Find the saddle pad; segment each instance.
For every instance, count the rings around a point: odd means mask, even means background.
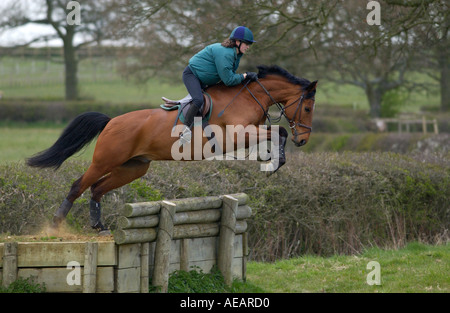
[[[165,104],[161,104],[160,107],[166,111],[170,111],[177,110],[182,106],[179,104],[167,106]]]
[[[186,103],[182,103],[181,101],[177,104],[175,104],[171,103],[170,105],[162,104],[161,103],[160,107],[165,110],[168,111],[178,110],[178,117],[183,124],[185,122],[184,117],[192,103],[193,102]],[[208,111],[203,117],[202,122],[206,122],[210,120],[212,111],[213,103],[211,96],[207,93],[203,92],[204,96],[208,98],[210,103],[210,107]],[[203,108],[199,111],[203,113]],[[175,103],[177,102],[175,101],[171,101]],[[198,117],[201,114],[197,114]],[[197,124],[194,125],[198,125],[198,122]]]

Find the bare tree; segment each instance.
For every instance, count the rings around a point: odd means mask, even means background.
[[[249,69],[260,63],[276,63],[302,75],[321,74],[329,80],[358,86],[364,89],[370,106],[370,115],[374,117],[380,116],[383,97],[390,91],[402,87],[409,90],[420,86],[409,78],[408,71],[425,71],[440,82],[441,106],[444,110],[449,107],[448,64],[448,5],[445,0],[381,0],[381,25],[369,25],[366,20],[368,14],[367,1],[348,1],[270,0],[250,1],[246,0],[212,1],[199,0],[145,1],[116,0],[126,4],[124,20],[130,22],[124,29],[133,29],[130,38],[134,39],[136,50],[127,49],[138,56],[127,68],[129,72],[141,74],[141,79],[155,74],[176,73],[186,64],[190,56],[207,44],[220,41],[237,25],[246,25],[255,32],[258,43],[252,47],[250,57],[246,57],[242,64]]]
[[[404,33],[400,32],[394,36],[386,36],[391,30],[392,21],[398,19],[403,13],[401,9],[393,10],[383,10],[381,25],[369,25],[366,20],[368,13],[365,3],[352,1],[341,3],[330,18],[326,28],[321,35],[319,56],[322,72],[328,80],[341,84],[351,84],[364,89],[370,106],[370,116],[375,117],[380,117],[382,113],[382,99],[386,93],[408,83],[405,73],[411,69],[412,56],[408,41]]]
[[[0,29],[9,29],[29,24],[39,24],[48,25],[52,27],[54,31],[54,35],[39,36],[25,43],[20,43],[21,46],[28,45],[35,42],[57,38],[61,39],[63,43],[65,72],[65,98],[68,100],[73,100],[78,98],[78,61],[77,50],[84,46],[94,43],[98,43],[110,36],[108,29],[108,25],[112,16],[110,1],[104,0],[99,1],[89,0],[82,1],[81,6],[70,6],[68,1],[52,0],[42,0],[38,1],[33,1],[32,7],[28,1],[20,1],[12,2],[2,13]],[[80,40],[77,44],[75,41],[76,36]]]
[[[426,72],[440,82],[441,98],[441,108],[447,111],[449,104],[449,83],[448,74],[449,70],[448,37],[448,5],[442,0],[418,0],[408,1],[386,0],[381,2],[381,25],[368,25],[366,18],[368,11],[365,5],[355,1],[346,1],[339,4],[337,9],[329,20],[328,28],[324,33],[321,42],[321,58],[327,62],[320,63],[323,67],[323,73],[327,73],[327,79],[340,83],[350,84],[363,88],[367,96],[370,107],[370,115],[377,118],[382,114],[381,109],[384,96],[390,91],[401,87],[407,90],[412,90],[416,88],[424,89],[430,87],[413,81],[407,72],[419,71]]]
[[[405,9],[408,13],[404,18],[404,22],[393,29],[399,32],[403,32],[408,34],[411,44],[411,48],[415,50],[417,70],[427,73],[431,77],[439,83],[441,98],[441,102],[440,106],[442,111],[450,111],[450,45],[448,36],[450,23],[450,13],[448,1],[442,0],[419,0],[411,1],[385,0],[386,4]]]
[[[193,0],[150,1],[115,0],[116,4],[120,7],[121,23],[116,23],[115,33],[123,37],[127,37],[124,54],[132,57],[121,59],[129,61],[123,64],[123,71],[144,80],[154,75],[170,75],[177,72],[177,78],[180,79],[181,71],[186,65],[190,57],[208,44],[224,41],[236,26],[245,25],[253,31],[258,44],[253,45],[249,56],[242,60],[242,67],[249,70],[255,70],[255,66],[262,63],[277,63],[283,66],[289,66],[289,70],[296,70],[312,63],[302,57],[303,52],[310,50],[312,38],[317,35],[325,24],[330,11],[338,0],[330,1],[283,0],[279,1],[271,0],[252,1],[248,0],[221,0],[217,1]]]

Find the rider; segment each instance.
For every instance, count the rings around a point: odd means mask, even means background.
[[[236,71],[238,69],[241,57],[249,48],[251,44],[255,42],[252,32],[248,28],[243,26],[235,28],[228,39],[221,43],[216,43],[208,46],[196,54],[189,60],[189,64],[185,69],[183,73],[183,81],[189,93],[192,97],[192,103],[185,117],[185,127],[180,136],[181,144],[189,143],[191,139],[191,130],[195,116],[204,103],[202,90],[209,86],[214,85],[222,81],[226,86],[234,86],[239,84],[247,78],[253,80],[257,80],[257,74],[253,72],[249,72],[242,74],[237,74]]]

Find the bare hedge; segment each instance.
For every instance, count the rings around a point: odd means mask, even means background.
[[[251,255],[253,259],[270,261],[305,254],[352,254],[371,246],[399,247],[410,241],[418,240],[431,243],[448,241],[450,221],[450,167],[448,158],[434,158],[429,161],[392,153],[300,153],[288,155],[288,162],[280,171],[269,177],[259,170],[259,162],[249,161],[153,162],[146,176],[108,194],[104,198],[103,203],[105,222],[114,230],[118,207],[128,202],[181,198],[244,192],[250,196],[250,204],[253,209],[253,216],[249,222]],[[78,161],[68,161],[57,172],[29,168],[20,162],[0,166],[0,233],[21,234],[34,234],[49,222],[55,210],[63,200],[73,181],[79,177],[87,167],[89,163]],[[86,193],[77,201],[68,217],[68,224],[75,230],[82,232],[90,231],[88,227],[88,211],[90,192]]]

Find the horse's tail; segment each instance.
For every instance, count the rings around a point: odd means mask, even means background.
[[[87,112],[78,116],[68,125],[55,143],[49,148],[27,159],[27,164],[33,167],[58,169],[67,158],[79,151],[101,133],[111,119],[111,118],[101,113],[93,112]]]

